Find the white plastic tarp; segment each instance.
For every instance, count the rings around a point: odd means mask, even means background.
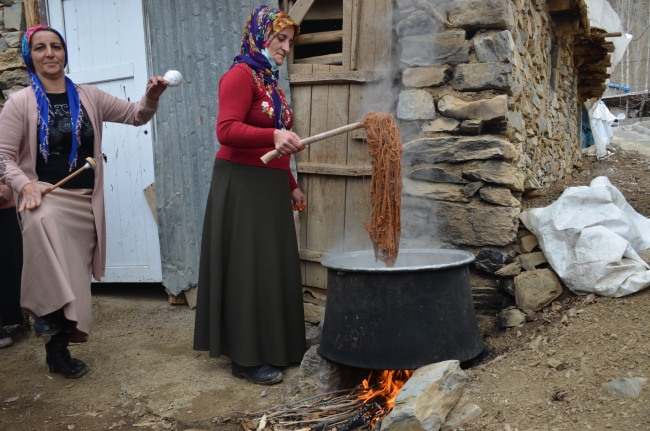
[[[607,155],[607,147],[613,134],[611,125],[616,118],[609,110],[602,100],[594,102],[595,99],[590,99],[585,102],[585,106],[588,110],[589,118],[596,149],[596,155],[599,159]]]
[[[579,294],[591,293],[611,297],[619,297],[631,294],[650,286],[650,266],[641,259],[637,252],[650,248],[650,220],[637,213],[625,200],[624,196],[612,185],[607,177],[602,176],[593,180],[589,186],[572,187],[565,190],[558,200],[548,207],[529,210],[522,213],[520,217],[525,226],[537,236],[541,248],[550,265],[571,291]]]

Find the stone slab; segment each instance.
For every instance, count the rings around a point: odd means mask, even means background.
[[[466,63],[470,61],[469,53],[470,47],[469,43],[465,38],[465,30],[449,30],[437,34],[405,37],[399,39],[402,49],[401,61],[409,66],[428,66],[444,64],[452,65],[462,63]]]
[[[397,118],[404,120],[434,119],[436,116],[433,98],[429,93],[423,90],[405,90],[400,93],[397,109]]]
[[[13,69],[22,68],[24,67],[24,63],[21,55],[18,49],[12,49],[10,48],[3,52],[0,52],[0,72]]]
[[[493,204],[511,207],[519,207],[521,204],[512,194],[508,188],[502,187],[486,186],[480,189],[480,197],[485,201]]]
[[[406,87],[434,87],[443,85],[450,81],[452,74],[452,68],[447,65],[442,65],[440,66],[418,67],[412,67],[405,69],[402,75],[403,85]]]
[[[520,238],[520,246],[522,250],[523,253],[531,253],[539,244],[538,238],[533,234],[531,234]]]
[[[483,246],[503,246],[511,244],[516,237],[516,232],[518,225],[519,208],[513,207],[503,207],[476,205],[469,205],[447,202],[438,202],[432,222],[439,224],[438,233],[441,239],[456,244]]]
[[[509,163],[495,160],[489,160],[471,168],[463,171],[464,176],[469,179],[475,181],[480,180],[485,182],[504,185],[513,191],[524,192],[524,179],[522,174],[518,171],[516,167]]]
[[[466,137],[446,136],[434,138],[421,138],[410,142],[404,146],[403,163],[408,166],[446,162],[460,162],[474,160],[496,159],[513,160],[517,154],[516,147],[502,137],[487,135],[482,135],[474,137]],[[475,178],[480,181],[484,178]],[[482,170],[487,171],[487,167]]]
[[[462,134],[472,135],[476,136],[482,134],[483,124],[484,124],[482,120],[464,120],[460,126],[460,130]]]
[[[464,191],[465,196],[470,197],[474,196],[484,185],[485,183],[481,181],[476,181],[466,185]]]
[[[515,307],[510,307],[501,311],[498,315],[499,323],[499,327],[503,329],[504,328],[516,327],[526,322],[526,314],[521,311]]]
[[[443,201],[460,202],[469,202],[469,198],[463,195],[464,185],[443,183],[413,180],[409,178],[403,178],[403,194],[415,197],[420,197]]]
[[[25,17],[23,13],[23,6],[22,2],[11,5],[10,7],[4,6],[4,25],[7,31],[25,31]]]
[[[439,430],[446,419],[448,414],[460,398],[467,379],[466,374],[460,368],[458,361],[454,360],[432,364],[422,367],[416,370],[408,381],[404,385],[396,397],[393,410],[382,420],[380,431],[430,431]]]
[[[448,4],[447,9],[447,17],[454,27],[458,27],[466,29],[508,29],[514,27],[513,17],[516,16],[511,9],[510,0],[455,0]]]
[[[428,13],[422,10],[416,10],[409,14],[407,18],[399,22],[396,27],[396,31],[399,38],[416,35],[424,35],[433,33],[437,30],[439,26],[431,17]]]
[[[24,87],[28,86],[30,83],[29,77],[25,69],[14,69],[0,73],[0,88],[5,89],[11,88],[18,85]]]
[[[477,33],[474,38],[474,46],[477,57],[480,62],[508,62],[512,63],[516,47],[511,33],[507,29],[499,32],[495,31]]]
[[[459,127],[461,123],[457,120],[453,118],[442,117],[438,117],[430,123],[422,127],[422,131],[431,133],[450,132],[456,131]]]
[[[562,287],[559,280],[553,271],[549,269],[541,269],[537,270],[523,272],[514,278],[515,286],[515,296],[518,308],[527,313],[540,310],[549,304],[562,293]]]
[[[460,64],[455,67],[452,83],[453,88],[458,91],[477,91],[494,89],[504,91],[509,94],[513,94],[513,89],[512,66],[509,64],[504,65],[497,63],[472,63],[468,64]]]
[[[319,324],[325,315],[325,307],[324,307],[309,303],[303,303],[304,311],[304,315],[305,321],[314,324]]]
[[[504,120],[508,112],[507,103],[508,99],[506,95],[500,95],[489,99],[467,102],[459,98],[449,95],[445,95],[438,101],[438,109],[443,116],[463,120],[482,120],[486,121],[495,120]]]
[[[523,254],[519,256],[521,265],[524,269],[528,271],[532,271],[536,269],[536,267],[543,264],[548,263],[546,258],[543,252],[535,252]]]
[[[426,181],[443,183],[466,184],[468,181],[453,173],[447,171],[439,167],[419,167],[417,166],[412,168],[408,174],[407,174],[409,178]]]

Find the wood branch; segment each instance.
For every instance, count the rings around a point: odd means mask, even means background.
[[[312,57],[301,59],[294,59],[293,64],[311,64],[334,65],[342,65],[342,53],[334,53],[336,54],[331,54],[320,56]]]
[[[611,38],[617,37],[621,37],[623,34],[620,32],[614,32],[610,33],[606,33],[598,34],[599,37],[607,38],[608,37],[613,37]]]
[[[547,8],[548,12],[561,12],[570,10],[574,8],[574,0],[547,0]]]
[[[335,31],[329,31],[316,33],[302,34],[294,39],[294,46],[299,46],[323,43],[341,42],[343,38],[343,30],[337,30]]]
[[[299,24],[301,23],[314,2],[314,0],[298,0],[294,5],[289,12],[289,14],[293,19],[293,20]]]
[[[289,77],[289,82],[294,85],[317,85],[321,84],[326,85],[335,84],[358,83],[380,82],[385,77],[382,73],[371,71],[353,71],[351,72],[310,73],[308,74],[291,74]]]

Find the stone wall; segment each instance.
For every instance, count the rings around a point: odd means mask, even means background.
[[[464,248],[477,254],[483,247],[505,251],[513,249],[517,236],[522,194],[545,186],[568,175],[580,161],[578,103],[571,40],[556,36],[550,15],[545,11],[545,0],[397,0],[400,18],[396,30],[401,52],[402,86],[396,114],[404,130],[415,131],[404,137],[403,245],[412,247],[433,246]],[[491,311],[499,306],[498,278],[476,270],[471,276],[477,309]]]
[[[6,96],[29,85],[29,80],[21,54],[21,47],[22,37],[26,28],[26,23],[24,7],[22,0],[0,0],[0,89],[2,89]]]

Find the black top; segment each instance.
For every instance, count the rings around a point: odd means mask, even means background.
[[[84,166],[86,157],[93,157],[94,131],[82,104],[81,109],[82,123],[80,133],[80,141],[77,152],[77,165],[71,173],[69,169],[69,159],[72,146],[73,130],[67,92],[58,94],[47,93],[51,109],[49,117],[49,155],[47,163],[39,151],[37,158],[36,171],[39,181],[55,184],[76,170]],[[94,189],[94,169],[88,169],[61,186],[61,188],[77,189],[82,188]]]

